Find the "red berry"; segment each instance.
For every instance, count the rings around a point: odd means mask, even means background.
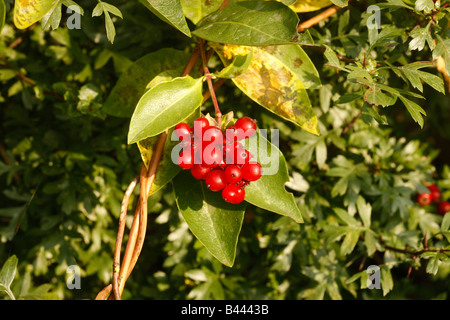
[[[191,129],[187,123],[178,123],[174,128],[175,135],[180,139],[184,141],[187,141],[191,139]]]
[[[178,158],[177,163],[181,168],[186,169],[190,169],[193,167],[194,163],[194,154],[193,150],[189,150],[191,151],[189,152],[184,153],[183,151],[180,153]]]
[[[429,193],[421,193],[416,196],[417,203],[418,202],[420,205],[424,206],[429,205],[431,202],[431,194]]]
[[[437,212],[442,215],[444,215],[448,212],[450,212],[450,203],[445,201],[441,201],[443,202],[439,202],[437,206]]]
[[[239,182],[242,180],[243,174],[241,168],[240,168],[236,165],[227,165],[224,171],[226,176],[226,180],[228,184],[234,184]]]
[[[205,181],[207,188],[213,191],[219,191],[223,189],[227,185],[226,181],[225,172],[220,169],[216,169],[211,171],[206,175]]]
[[[236,151],[234,164],[242,165],[249,162],[252,157],[252,156],[249,151],[243,148],[238,148]]]
[[[247,138],[251,137],[255,133],[257,128],[255,120],[248,117],[242,117],[235,122],[234,126],[237,130],[241,129],[244,133],[244,137]]]
[[[223,144],[223,136],[222,132],[218,127],[210,126],[205,129],[205,130],[202,137],[203,143],[207,144],[210,143]]]
[[[434,184],[427,187],[430,191],[431,197],[431,202],[438,202],[440,199],[442,194],[440,188],[435,185]]]
[[[244,200],[245,196],[245,190],[240,188],[237,186],[233,184],[228,184],[222,191],[222,196],[225,201],[234,204],[238,204],[240,203]]]
[[[249,181],[255,181],[259,179],[261,177],[262,173],[262,168],[260,164],[256,162],[257,163],[247,163],[242,166],[243,179]]]
[[[213,167],[218,167],[223,161],[223,152],[221,148],[222,147],[214,146],[210,145],[203,150],[202,155],[202,163],[204,166]]]
[[[207,174],[211,171],[211,168],[209,167],[203,166],[200,164],[194,164],[192,168],[190,169],[192,176],[196,179],[200,180],[204,180],[205,179]]]
[[[208,119],[202,117],[197,119],[194,122],[193,131],[195,136],[201,138],[203,137],[203,132],[209,127],[209,123]]]
[[[231,141],[235,141],[244,139],[245,137],[244,131],[241,129],[238,130],[235,126],[229,126],[225,131],[225,136],[226,140]]]

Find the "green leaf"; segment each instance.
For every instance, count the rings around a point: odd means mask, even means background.
[[[16,273],[18,261],[17,257],[14,255],[10,257],[9,257],[5,263],[4,263],[2,268],[0,271],[0,291],[3,290],[9,295],[12,300],[16,299],[15,298],[10,289],[10,287],[14,279]]]
[[[444,232],[448,231],[450,227],[450,214],[445,214],[442,220],[441,225],[441,231]]]
[[[367,254],[369,257],[373,255],[375,252],[377,248],[376,245],[376,239],[374,235],[369,231],[366,231],[364,235],[364,243],[366,247]]]
[[[419,105],[412,101],[400,95],[399,97],[411,115],[414,120],[415,121],[421,126],[419,127],[423,127],[424,121],[422,115],[422,114],[426,116],[426,112]]]
[[[320,81],[316,69],[299,45],[288,45],[257,47],[211,44],[222,60],[224,64],[228,65],[234,56],[247,54],[251,50],[253,54],[252,60],[246,71],[232,79],[235,85],[249,97],[265,108],[283,118],[294,123],[310,133],[319,135],[318,120],[312,108],[306,88],[320,88]]]
[[[422,81],[426,83],[432,87],[436,90],[444,94],[445,94],[444,82],[441,78],[433,74],[426,72],[418,70],[418,69],[431,66],[431,63],[427,63],[415,62],[398,68],[408,80],[412,86],[416,88],[423,93]]]
[[[391,271],[387,265],[383,265],[379,267],[381,268],[380,280],[383,293],[383,296],[385,296],[392,290],[394,285],[392,276]]]
[[[128,143],[131,144],[152,136],[154,136],[174,126],[185,119],[195,111],[201,104],[203,99],[202,90],[203,78],[194,79],[189,76],[174,79],[170,81],[159,83],[144,94],[139,101],[130,121],[130,126],[128,134]]]
[[[331,2],[337,6],[342,7],[346,7],[348,4],[348,0],[331,0]]]
[[[444,59],[446,71],[447,71],[447,75],[450,75],[450,39],[443,39],[438,35],[437,37],[438,41],[436,46],[433,52],[433,59],[437,59],[437,58],[441,57]]]
[[[54,7],[52,7],[42,19],[41,21],[42,29],[47,30],[51,29],[54,30],[58,28],[59,27],[62,15],[62,1],[58,1]]]
[[[230,63],[223,69],[215,74],[216,77],[221,78],[229,78],[227,79],[233,78],[240,75],[241,74],[246,71],[252,60],[253,55],[253,51],[250,51],[248,54],[243,56],[239,55],[235,55]]]
[[[296,14],[288,7],[276,1],[245,1],[231,4],[224,8],[211,13],[199,22],[196,29],[191,33],[196,36],[212,42],[242,45],[253,45],[258,46],[288,43],[295,39],[297,35],[296,27],[299,20]]]
[[[248,139],[246,148],[254,157],[253,159],[259,162],[263,169],[263,174],[259,180],[251,182],[245,189],[246,195],[244,200],[256,206],[275,213],[289,217],[299,223],[303,222],[302,215],[296,203],[292,193],[287,192],[284,185],[289,181],[288,168],[284,157],[280,150],[259,133],[257,133]]]
[[[359,226],[358,221],[345,210],[341,208],[336,208],[333,208],[334,211],[339,218],[349,226],[356,227],[358,227]]]
[[[370,227],[371,223],[371,218],[372,208],[370,203],[366,202],[364,198],[361,196],[359,196],[356,203],[359,215],[361,218],[365,227]]]
[[[426,43],[427,43],[429,47],[433,50],[435,46],[434,43],[433,39],[431,36],[430,32],[430,28],[431,22],[429,22],[426,27],[422,28],[418,28],[411,31],[410,35],[412,39],[409,44],[409,49],[412,50],[416,50],[421,51],[423,50]]]
[[[432,0],[417,0],[415,3],[415,10],[418,11],[423,11],[426,13],[430,13],[434,8],[434,1]]]
[[[426,267],[426,272],[433,275],[436,275],[437,272],[439,267],[439,261],[437,253],[436,255],[435,253],[429,260]]]
[[[0,0],[0,34],[1,32],[5,22],[6,11],[6,7],[4,1],[5,0]]]
[[[189,37],[191,37],[191,33],[183,13],[183,9],[180,0],[140,0],[140,2],[159,18],[165,22],[171,25]]]
[[[354,249],[359,239],[360,232],[356,230],[353,230],[348,232],[345,236],[340,248],[341,252],[342,255],[346,255],[351,253]]]
[[[200,181],[193,178],[189,171],[182,171],[173,181],[173,185],[175,193],[177,205],[182,215],[192,232],[214,257],[227,266],[232,267],[234,263],[238,238],[242,225],[246,203],[244,202],[237,205],[231,204],[224,201],[220,192],[213,192],[206,188],[204,181]]]
[[[115,29],[114,24],[109,14],[110,13],[111,13],[121,18],[123,18],[122,14],[118,8],[108,3],[98,0],[98,3],[94,9],[91,17],[100,16],[103,14],[105,15],[105,26],[106,30],[107,38],[113,44],[116,33]]]
[[[149,82],[160,73],[164,71],[176,69],[186,63],[188,58],[188,53],[170,48],[164,48],[146,55],[138,59],[127,69],[122,73],[116,84],[112,89],[107,99],[102,108],[106,114],[118,117],[131,117],[132,114],[141,96],[147,91],[146,87]]]
[[[196,24],[203,18],[209,14],[219,9],[220,5],[222,4],[223,0],[207,0],[209,1],[201,0],[181,0],[181,3],[184,15],[189,19],[195,24]]]

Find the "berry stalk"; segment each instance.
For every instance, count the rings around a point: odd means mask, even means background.
[[[201,55],[204,74],[205,77],[208,84],[209,91],[211,95],[211,99],[212,99],[215,110],[215,114],[216,120],[219,126],[221,126],[222,120],[222,116],[215,93],[211,75],[207,66],[207,61],[205,52],[205,48],[204,46],[205,40],[201,39],[200,42],[200,51]]]

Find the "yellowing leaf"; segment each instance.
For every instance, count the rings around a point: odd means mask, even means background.
[[[298,0],[293,4],[289,6],[290,8],[296,12],[308,12],[315,11],[320,9],[331,5],[333,3],[329,0]]]
[[[28,27],[36,22],[40,20],[60,1],[57,0],[16,0],[14,8],[14,22],[15,26],[19,29],[24,29]]]
[[[299,45],[283,45],[259,47],[254,46],[248,47],[210,43],[222,60],[225,66],[231,63],[230,57],[247,53],[247,50],[252,50],[252,60],[246,70],[232,79],[236,86],[248,96],[262,106],[281,117],[296,124],[312,134],[319,135],[318,122],[305,88],[316,88],[320,86],[320,81],[316,69]]]

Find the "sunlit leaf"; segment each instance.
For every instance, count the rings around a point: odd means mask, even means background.
[[[59,3],[59,0],[48,1],[44,0],[16,0],[14,7],[14,22],[15,26],[19,29],[24,29],[30,26],[36,22],[40,20],[53,8]]]
[[[297,0],[294,4],[290,5],[290,9],[291,8],[296,12],[307,12],[316,11],[322,8],[332,5],[332,2],[329,0]]]
[[[253,54],[252,60],[246,71],[231,79],[244,93],[256,102],[279,116],[296,124],[311,133],[318,135],[319,131],[317,118],[312,108],[306,88],[316,88],[320,86],[320,82],[316,69],[299,45],[289,45],[258,47],[248,47],[228,45],[211,44],[226,66],[230,63],[235,55],[241,55],[243,49],[252,50]]]

